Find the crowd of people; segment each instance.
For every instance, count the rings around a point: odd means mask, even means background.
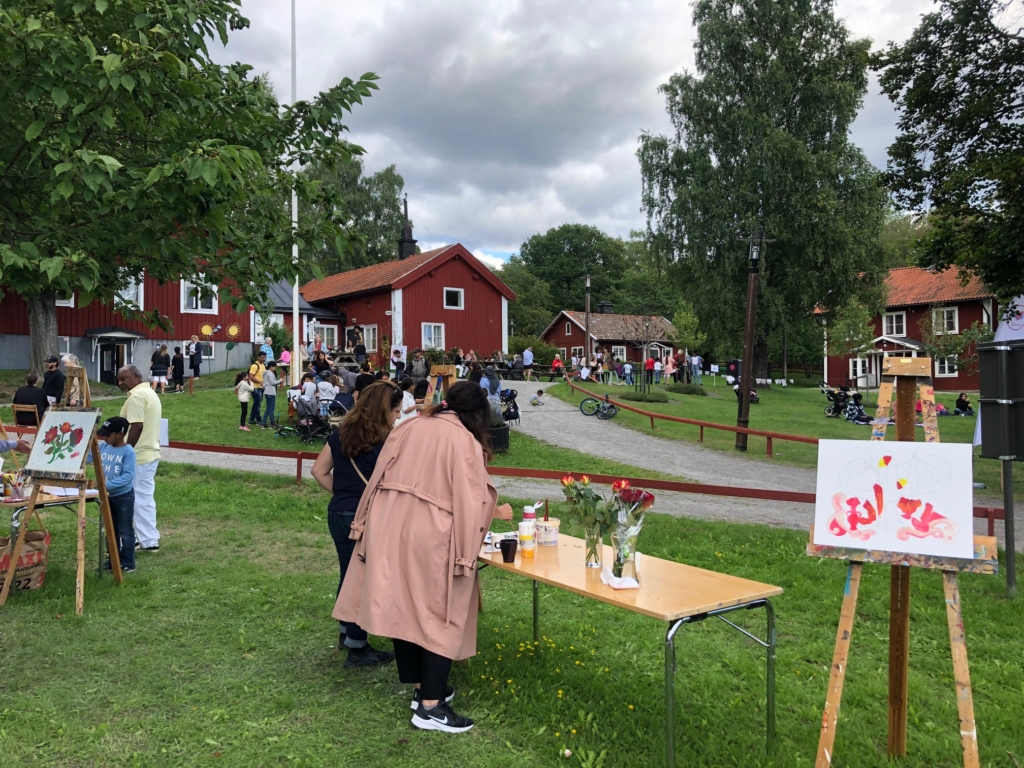
[[[588,381],[601,384],[634,386],[638,380],[645,379],[648,384],[688,383],[701,384],[704,360],[698,353],[688,354],[681,350],[671,354],[661,353],[660,348],[652,350],[643,361],[635,362],[618,357],[605,347],[597,346],[589,358],[573,353],[570,362],[571,377],[575,380]],[[557,354],[552,369],[557,362],[559,369],[565,365]]]

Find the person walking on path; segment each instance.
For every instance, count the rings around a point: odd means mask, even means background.
[[[703,358],[696,352],[690,357],[692,381],[696,384],[702,384],[702,368]]]
[[[534,363],[534,354],[531,347],[528,347],[524,350],[522,359],[525,376],[525,381],[529,382],[532,380],[532,376]]]
[[[201,374],[202,352],[202,345],[197,335],[193,334],[187,346],[186,352],[189,359],[189,366],[192,378],[198,378]]]
[[[136,467],[136,455],[133,447],[125,441],[130,425],[126,418],[112,417],[101,424],[96,433],[99,440],[100,455],[118,551],[120,565],[123,572],[130,573],[135,571],[135,547],[134,514],[135,501],[134,482]],[[104,568],[112,570],[109,556]],[[92,463],[92,452],[87,453],[87,463]]]
[[[283,380],[277,376],[277,363],[271,359],[268,363],[265,371],[263,375],[263,396],[265,405],[262,426],[264,429],[277,426],[276,414],[275,410],[276,406],[277,387],[284,384]]]
[[[251,364],[248,371],[249,379],[253,387],[252,396],[252,409],[249,415],[249,424],[259,424],[261,417],[260,407],[263,395],[263,377],[266,370],[266,353],[259,351],[256,361]]]
[[[482,388],[469,382],[455,382],[444,400],[396,429],[384,445],[351,524],[349,536],[357,545],[332,615],[340,620],[356,622],[368,632],[393,639],[400,682],[414,685],[412,725],[420,729],[462,734],[473,727],[473,720],[455,713],[449,704],[455,693],[447,684],[453,660],[472,658],[476,653],[479,594],[477,557],[496,510],[497,494],[488,476],[490,408]]]
[[[151,358],[151,384],[154,391],[159,390],[162,395],[166,393],[167,380],[171,364],[171,359],[169,354],[167,345],[163,344],[154,352]]]
[[[350,568],[357,538],[351,535],[355,518],[370,477],[375,475],[379,457],[395,422],[399,418],[403,399],[401,391],[391,383],[378,382],[369,386],[338,429],[334,430],[312,466],[312,475],[321,486],[333,494],[328,506],[328,526],[337,550],[340,574],[338,589],[339,594]],[[349,649],[344,667],[369,667],[390,663],[394,658],[394,654],[374,648],[369,644],[367,630],[361,627],[357,616],[339,617],[335,609],[335,618],[339,619],[339,636],[338,649]]]
[[[162,409],[160,398],[145,382],[139,369],[134,365],[127,365],[118,370],[117,383],[120,389],[128,395],[119,415],[127,419],[130,425],[126,442],[134,448],[136,457],[136,467],[134,483],[135,501],[135,530],[139,548],[145,551],[159,552],[160,533],[157,527],[157,510],[154,499],[156,474],[160,459],[159,437]]]
[[[52,355],[47,357],[45,362],[46,368],[43,379],[42,390],[51,406],[61,402],[64,393],[65,385],[65,376],[59,367],[59,361],[57,357]]]
[[[42,423],[43,415],[49,404],[46,394],[37,386],[38,378],[35,373],[29,373],[26,377],[26,385],[17,389],[13,399],[13,405],[31,405],[36,408],[37,420],[33,420],[30,413],[16,413],[16,423],[21,426],[38,426]]]
[[[254,391],[254,387],[251,376],[245,372],[241,371],[235,376],[234,388],[240,407],[240,431],[251,431],[246,422],[250,402]]]

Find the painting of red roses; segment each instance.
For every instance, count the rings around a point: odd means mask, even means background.
[[[70,411],[48,410],[45,414],[25,469],[50,473],[81,474],[99,414],[97,411]]]

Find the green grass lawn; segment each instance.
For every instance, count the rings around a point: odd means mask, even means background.
[[[374,671],[344,670],[331,611],[337,585],[337,560],[325,523],[327,495],[308,481],[299,489],[288,478],[238,474],[198,467],[163,465],[159,472],[157,499],[163,539],[160,553],[140,555],[138,570],[120,587],[91,573],[87,579],[84,617],[74,616],[74,515],[54,510],[44,516],[54,539],[44,588],[14,595],[0,612],[0,748],[4,765],[247,766],[290,764],[317,766],[648,766],[662,763],[664,625],[571,594],[541,587],[541,644],[532,646],[530,582],[492,569],[483,572],[484,612],[480,618],[478,656],[453,670],[457,709],[477,719],[477,728],[463,737],[417,732],[408,723],[410,689],[398,683],[394,666]],[[645,553],[783,586],[778,611],[778,751],[764,757],[764,651],[719,621],[710,620],[681,630],[678,643],[677,706],[677,764],[689,766],[812,766],[846,571],[843,563],[807,558],[807,533],[749,525],[711,523],[651,514],[641,539]],[[1011,766],[1007,751],[1024,758],[1024,638],[1024,601],[1006,602],[1002,577],[963,575],[961,584],[982,761],[985,766]],[[937,573],[916,571],[912,617],[908,768],[950,768],[961,764],[956,703],[940,577]],[[864,574],[835,753],[836,766],[885,767],[888,568],[867,565]],[[763,634],[763,611],[729,616],[756,634]],[[88,552],[94,565],[95,530],[90,525]]]
[[[823,413],[828,402],[818,389],[773,387],[759,390],[760,403],[751,406],[749,426],[753,429],[829,439],[870,439],[870,427],[855,425],[842,419],[827,418]],[[709,397],[668,393],[670,403],[626,403],[646,411],[736,426],[737,402],[733,390],[720,380],[717,387],[712,387],[710,377],[704,377]],[[816,445],[774,440],[772,459],[766,458],[766,438],[748,436],[748,456],[757,459],[809,467],[816,467],[817,451]],[[617,423],[652,435],[695,442],[699,440],[699,427],[657,420],[652,431],[649,418],[621,409],[615,419]],[[982,499],[1001,499],[999,462],[980,458],[980,447],[976,452],[974,475],[977,481],[985,483],[987,490],[975,493]],[[940,437],[945,442],[973,442],[976,417],[951,417],[939,418]],[[735,433],[705,428],[704,444],[717,450],[734,451]],[[553,396],[576,405],[586,396],[570,391],[566,384],[558,384],[546,390]],[[620,386],[605,386],[588,382],[584,387],[589,391],[609,395],[612,399],[633,388]],[[1014,488],[1016,497],[1024,496],[1024,465],[1014,463]],[[937,393],[937,399],[951,411],[957,394]],[[876,393],[871,392],[869,414],[873,415]],[[887,429],[887,439],[895,439],[895,425]],[[923,428],[915,430],[917,439],[924,440]],[[664,390],[662,386],[654,385],[654,391]]]

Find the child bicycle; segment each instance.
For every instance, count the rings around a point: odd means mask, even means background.
[[[591,397],[587,397],[580,402],[580,411],[585,415],[590,416],[597,415],[598,418],[604,420],[610,419],[617,415],[617,407],[606,400],[601,400]]]

